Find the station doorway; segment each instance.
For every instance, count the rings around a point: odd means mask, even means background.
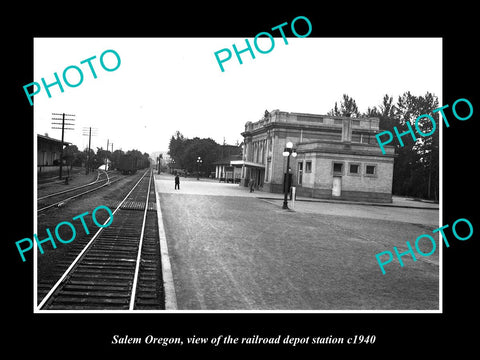
[[[340,197],[341,195],[341,186],[342,188],[341,180],[342,180],[341,176],[335,176],[333,177],[332,192],[332,196],[336,197]]]

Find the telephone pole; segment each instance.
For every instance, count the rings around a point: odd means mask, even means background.
[[[61,120],[62,122],[61,123],[57,122],[52,122],[52,125],[56,125],[57,126],[52,126],[52,129],[60,129],[62,130],[61,141],[60,158],[59,177],[60,181],[62,178],[63,156],[64,138],[64,131],[67,130],[73,130],[75,129],[69,127],[65,127],[65,125],[70,126],[74,126],[74,124],[72,123],[67,123],[64,121],[75,121],[75,119],[66,119],[65,116],[73,117],[76,115],[61,113],[63,114],[56,113],[52,113],[52,115],[58,116],[62,116],[62,118],[52,118],[52,120],[57,120],[55,121]],[[61,125],[61,127],[55,127],[58,126]]]
[[[85,136],[89,136],[89,143],[87,156],[86,165],[86,175],[88,175],[90,166],[90,157],[91,145],[92,127],[88,127],[90,128],[83,128],[83,135]],[[96,130],[98,130],[94,128],[94,132],[93,136],[97,135],[96,134]]]
[[[108,171],[108,153],[109,143],[109,139],[107,139],[106,153],[105,166],[105,171]]]

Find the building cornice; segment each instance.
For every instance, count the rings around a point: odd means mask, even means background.
[[[269,122],[262,126],[251,130],[247,130],[241,133],[242,137],[247,137],[257,135],[265,132],[270,130],[298,130],[320,132],[329,132],[333,133],[342,131],[342,125],[335,125],[319,123],[320,124],[314,124],[303,122],[288,123],[286,122]],[[371,129],[365,128],[358,126],[352,126],[352,132],[357,133],[368,134],[372,135],[378,133],[379,130],[375,129]]]

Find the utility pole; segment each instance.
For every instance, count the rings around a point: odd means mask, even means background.
[[[83,135],[86,136],[88,135],[89,137],[89,143],[87,156],[86,167],[86,175],[88,175],[90,166],[90,157],[91,145],[92,127],[90,127],[88,128],[83,128]],[[94,137],[96,134],[96,130],[98,130],[94,128]],[[87,129],[88,129],[88,133],[87,134]]]
[[[90,159],[91,143],[91,127],[89,127],[89,144],[87,156],[87,162],[86,166],[87,170],[86,169],[86,174],[88,174],[90,169]]]
[[[67,130],[74,130],[73,128],[65,127],[65,125],[70,126],[74,126],[74,124],[72,123],[65,123],[65,120],[70,121],[75,121],[75,119],[65,119],[65,116],[70,116],[74,117],[76,115],[61,113],[63,114],[56,113],[52,113],[52,115],[58,116],[62,116],[62,118],[52,118],[52,120],[59,120],[63,121],[61,123],[57,122],[52,122],[52,125],[57,125],[57,126],[61,125],[61,127],[58,127],[52,126],[52,129],[60,129],[62,130],[61,141],[60,158],[59,177],[60,181],[62,178],[63,156],[64,138],[64,131]]]
[[[108,171],[108,153],[109,143],[109,139],[107,139],[106,155],[105,164],[105,170]]]
[[[112,159],[111,161],[112,167],[114,166],[114,162],[113,151],[113,141],[111,144],[111,155]]]

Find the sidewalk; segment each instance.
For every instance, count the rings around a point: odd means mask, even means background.
[[[180,184],[183,193],[197,193],[213,195],[246,196],[252,196],[263,200],[278,201],[283,201],[284,197],[283,194],[275,193],[259,190],[250,193],[248,187],[240,186],[239,184],[225,183],[221,183],[216,179],[211,179],[201,178],[198,180],[195,178],[185,178],[181,177]],[[396,196],[392,196],[392,203],[382,203],[354,201],[330,199],[322,199],[298,196],[295,201],[306,203],[326,203],[350,205],[381,206],[379,207],[401,208],[431,210],[439,210],[439,204],[428,201],[416,200],[412,198]],[[171,185],[162,191],[173,192],[173,176],[169,174],[163,174],[160,175],[155,174],[155,179],[162,180],[171,181]],[[290,197],[287,203],[291,203]]]
[[[322,199],[305,197],[297,196],[295,201],[328,203],[343,204],[374,206],[394,207],[418,209],[435,210],[439,210],[439,204],[424,200],[417,200],[410,198],[396,196],[392,196],[392,203],[382,203],[370,202],[354,201],[330,199]],[[267,200],[283,200],[283,194],[279,194],[271,193],[255,190],[254,194],[257,198]],[[290,204],[290,197],[286,198]]]

